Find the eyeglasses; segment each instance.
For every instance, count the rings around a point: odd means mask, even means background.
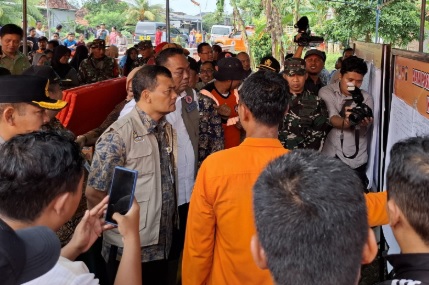
[[[200,70],[200,74],[211,74],[215,71],[213,69],[210,69],[206,70]]]

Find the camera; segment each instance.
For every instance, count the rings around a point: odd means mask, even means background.
[[[369,117],[373,117],[373,113],[371,108],[367,105],[363,103],[364,98],[360,89],[352,85],[351,85],[347,87],[347,89],[352,96],[353,101],[358,105],[350,110],[351,114],[349,116],[349,121],[351,126],[358,125],[364,118]]]
[[[297,36],[294,37],[294,42],[298,43],[299,46],[308,46],[311,44],[313,45],[321,43],[324,41],[324,37],[314,36],[311,35],[311,31],[309,25],[309,21],[307,17],[303,15],[298,21],[294,26],[294,27],[298,29],[298,33],[301,35],[297,40]]]

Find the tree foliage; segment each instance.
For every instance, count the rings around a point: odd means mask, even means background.
[[[149,5],[149,0],[122,0],[129,5],[125,16],[128,23],[134,23],[138,21],[142,21],[146,20],[153,21],[165,21],[165,10],[163,5],[159,4],[153,5]]]
[[[203,18],[203,30],[208,31],[210,31],[212,26],[215,25],[220,25],[224,24],[223,18],[219,18],[216,13],[205,13],[202,18]]]
[[[23,14],[22,10],[23,4],[22,0],[10,0],[6,1],[1,1],[0,10],[0,26],[11,23],[21,26],[22,24]],[[41,1],[33,0],[27,0],[27,16],[28,26],[34,26],[37,19],[38,20],[43,20],[44,18],[40,11],[35,6]]]
[[[89,12],[85,17],[89,22],[91,26],[97,25],[104,22],[109,27],[114,26],[121,28],[128,24],[135,25],[136,22],[145,20],[150,21],[165,21],[165,10],[163,6],[159,4],[155,5],[149,5],[149,0],[125,0],[121,1],[115,0],[88,0],[84,6]]]
[[[368,42],[374,41],[376,33],[376,13],[377,7],[373,1],[358,0],[358,4],[350,4],[346,5],[340,4],[332,4],[331,6],[335,14],[334,18],[326,22],[320,30],[325,34],[325,39],[346,43],[349,38],[353,40],[362,40]],[[419,16],[420,12],[414,0],[408,1],[394,0],[385,5],[381,6],[381,13],[378,32],[380,37],[384,43],[389,43],[393,45],[402,47],[405,46],[413,40],[418,39],[419,25]]]

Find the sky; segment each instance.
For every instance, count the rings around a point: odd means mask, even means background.
[[[214,12],[216,9],[216,0],[194,0],[200,3],[199,7],[195,5],[189,0],[170,0],[170,8],[177,12],[183,12],[189,15],[198,15],[200,12],[200,7],[201,7],[201,12]],[[166,4],[165,0],[149,0],[149,4]],[[229,3],[229,0],[225,0],[225,12],[231,12],[232,10]]]

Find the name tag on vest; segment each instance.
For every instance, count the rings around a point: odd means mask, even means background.
[[[197,104],[196,101],[191,102],[193,103],[188,104],[188,106],[186,106],[186,110],[188,113],[193,111],[193,110],[197,108]]]

